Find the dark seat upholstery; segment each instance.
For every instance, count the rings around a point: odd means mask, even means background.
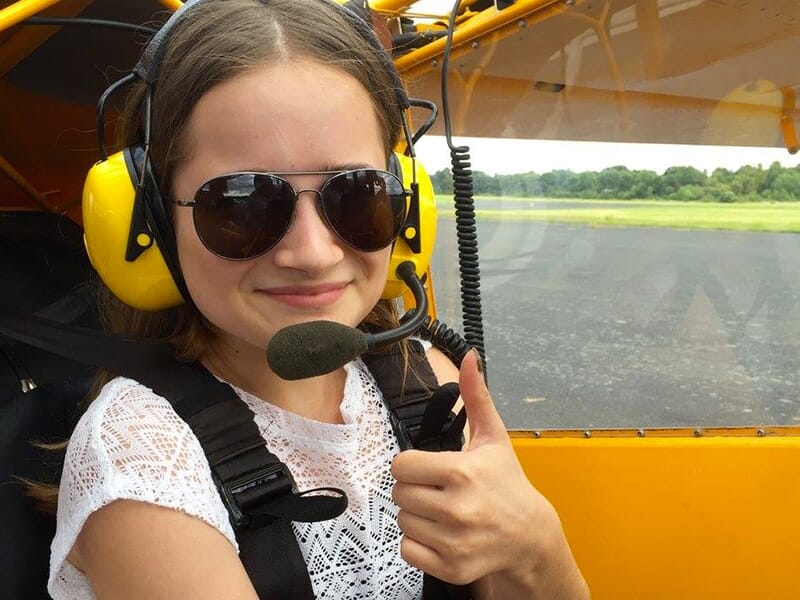
[[[49,559],[49,546],[54,532],[55,517],[39,510],[16,479],[20,477],[40,482],[57,483],[60,477],[62,454],[37,448],[32,441],[55,442],[67,439],[81,413],[91,381],[93,371],[76,363],[0,337],[0,597],[32,599],[48,598],[46,587]],[[84,253],[81,228],[63,217],[42,213],[11,211],[0,214],[0,313],[9,310],[31,313],[44,311],[48,317],[89,326],[96,324],[88,281],[93,274]],[[20,379],[32,379],[38,387],[26,392],[22,392]]]

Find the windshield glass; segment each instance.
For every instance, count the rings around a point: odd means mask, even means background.
[[[800,55],[800,12],[793,4],[782,11],[770,4],[685,1],[634,2],[626,1],[559,4],[557,9],[476,32],[472,42],[455,47],[449,69],[449,108],[456,145],[471,142],[488,378],[496,402],[509,428],[678,427],[798,424],[800,403],[797,398],[800,335],[800,167],[786,147],[796,151],[797,71],[791,58]],[[461,320],[450,159],[444,138],[431,137],[420,142],[420,154],[435,183],[440,224],[433,265],[439,318],[457,327]],[[421,61],[412,53],[398,61],[409,77],[412,94],[440,101],[440,59]],[[444,133],[441,117],[433,133]]]

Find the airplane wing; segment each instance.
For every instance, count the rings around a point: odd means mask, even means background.
[[[793,1],[691,0],[465,0],[456,19],[448,79],[452,134],[463,136],[757,146],[798,148],[796,125],[800,112],[796,99],[800,76],[793,59],[800,54],[800,4]],[[0,200],[3,206],[37,206],[45,210],[77,212],[84,173],[97,158],[94,107],[101,90],[133,66],[151,28],[160,24],[177,0],[122,2],[107,0],[0,0],[0,169]],[[386,32],[392,34],[396,63],[413,94],[441,104],[441,75],[449,2],[433,1],[434,13],[420,10],[432,1],[376,0],[371,5]],[[65,16],[122,21],[143,26],[139,32],[95,27],[23,25],[20,20],[29,17]],[[108,116],[109,140],[113,129],[113,109]],[[441,117],[431,133],[443,133]]]
[[[465,11],[455,32],[448,76],[454,134],[467,136],[540,139],[786,147],[797,150],[796,122],[800,114],[796,99],[800,78],[794,57],[800,56],[800,4],[791,0],[752,2],[732,0],[600,0],[582,1],[518,0],[500,11],[493,4],[480,10]],[[409,79],[411,93],[440,102],[440,77],[444,41],[443,37],[399,57],[396,64]],[[433,133],[442,133],[441,119]]]

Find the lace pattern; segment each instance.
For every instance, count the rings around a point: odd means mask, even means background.
[[[393,481],[388,467],[399,449],[390,425],[389,416],[373,378],[359,359],[346,366],[347,376],[341,407],[343,424],[320,423],[283,410],[240,390],[235,390],[256,415],[255,420],[271,451],[289,466],[301,490],[325,485],[343,488],[350,499],[347,511],[338,518],[324,523],[293,523],[317,598],[366,598],[407,599],[421,597],[422,573],[406,564],[398,553],[401,535],[396,520],[398,510],[390,498]],[[139,500],[186,512],[218,529],[238,549],[227,513],[212,482],[210,469],[197,439],[164,399],[133,380],[118,378],[107,384],[77,426],[68,446],[59,497],[56,535],[52,543],[49,591],[54,598],[85,599],[95,598],[85,577],[65,559],[90,513],[117,499]]]

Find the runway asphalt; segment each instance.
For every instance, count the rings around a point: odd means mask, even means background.
[[[679,427],[800,424],[800,235],[788,234],[634,228],[600,228],[548,223],[483,221],[479,224],[482,294],[489,385],[496,403],[509,429],[568,427]],[[454,221],[442,219],[433,263],[439,318],[460,328],[460,306]]]

